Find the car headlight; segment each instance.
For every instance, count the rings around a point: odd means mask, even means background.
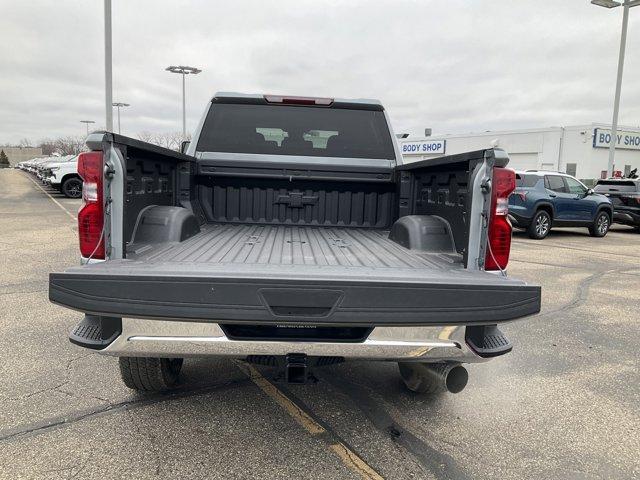
[[[53,172],[54,171],[60,170],[58,169],[61,167],[51,167],[49,170]]]

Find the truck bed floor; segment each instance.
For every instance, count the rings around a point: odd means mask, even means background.
[[[225,224],[209,224],[197,235],[183,242],[159,247],[143,246],[128,254],[128,258],[140,260],[149,263],[157,263],[226,264],[263,266],[273,272],[277,267],[291,265],[317,267],[337,267],[347,275],[362,269],[369,271],[383,269],[386,276],[389,269],[414,270],[435,270],[461,268],[461,257],[456,254],[427,253],[409,250],[388,239],[388,231],[356,228],[326,228],[322,227]]]

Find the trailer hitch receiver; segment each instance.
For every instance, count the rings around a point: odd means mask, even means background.
[[[299,354],[294,353],[286,355],[285,370],[285,379],[287,383],[296,384],[302,384],[306,383],[309,375],[309,370],[307,362],[307,356],[304,354]]]

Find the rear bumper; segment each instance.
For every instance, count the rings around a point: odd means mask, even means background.
[[[613,222],[631,226],[640,226],[640,209],[630,210],[632,209],[627,210],[615,209],[613,216]]]
[[[283,356],[292,353],[313,356],[392,361],[411,361],[434,362],[451,361],[463,363],[482,362],[487,360],[474,352],[465,342],[465,326],[421,327],[376,327],[365,341],[352,343],[336,342],[273,341],[250,341],[229,339],[217,324],[198,322],[163,322],[126,318],[122,320],[122,333],[110,344],[98,353],[117,356],[167,357],[216,356],[242,358],[253,355]]]
[[[513,226],[521,228],[527,228],[531,223],[532,218],[523,216],[513,212],[510,209],[508,217],[511,222]]]

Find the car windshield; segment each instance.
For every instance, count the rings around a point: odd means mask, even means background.
[[[205,121],[197,147],[197,151],[328,157],[386,159],[395,159],[394,148],[384,114],[382,110],[270,105],[238,104],[213,104]]]
[[[577,180],[571,177],[565,177],[565,181],[566,181],[569,192],[573,194],[583,195],[587,192],[587,188],[583,184]]]

